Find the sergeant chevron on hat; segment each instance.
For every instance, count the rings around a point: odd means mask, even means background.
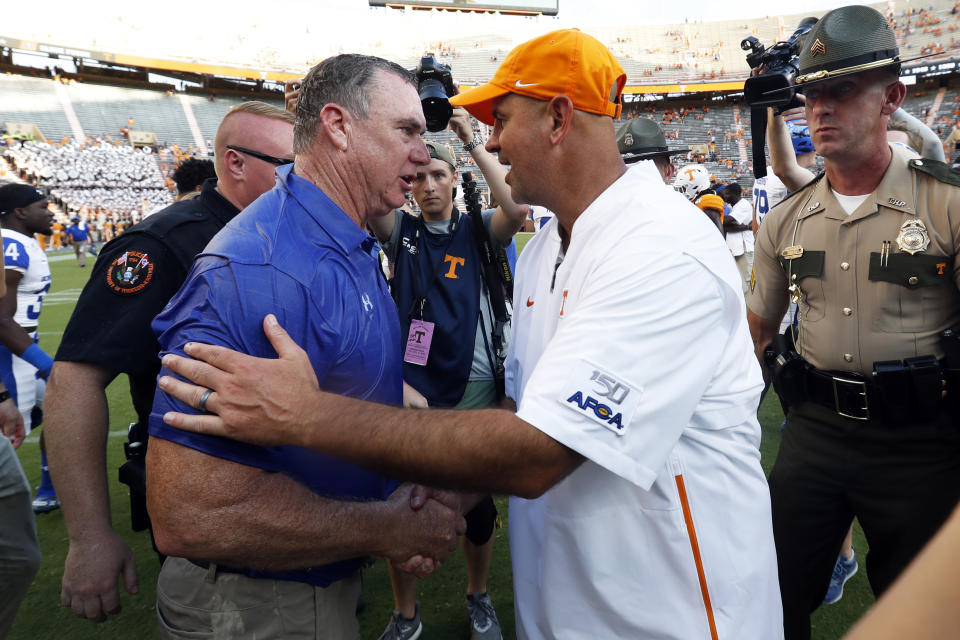
[[[666,139],[659,125],[649,118],[642,117],[629,120],[622,125],[617,132],[617,145],[625,163],[629,164],[648,159],[654,161],[666,184],[671,184],[676,173],[676,169],[670,161],[670,155],[685,153],[690,149],[678,149],[670,150],[667,146]]]
[[[895,34],[884,16],[870,6],[850,5],[830,11],[818,21],[804,38],[804,45],[799,56],[799,70],[795,81],[801,91],[815,83],[845,75],[901,64]]]

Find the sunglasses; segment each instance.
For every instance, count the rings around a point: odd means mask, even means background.
[[[226,148],[254,157],[278,166],[281,166],[293,163],[295,160],[288,158],[281,158],[273,156],[260,152],[244,148],[234,145],[226,145]]]

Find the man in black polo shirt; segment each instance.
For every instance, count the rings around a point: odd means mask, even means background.
[[[111,527],[104,447],[108,430],[106,387],[119,373],[127,373],[138,422],[132,426],[128,456],[142,460],[145,454],[146,428],[160,367],[158,345],[149,324],[181,286],[195,255],[235,214],[273,186],[275,166],[292,161],[293,115],[262,102],[246,102],[231,109],[220,124],[214,145],[217,180],[207,180],[198,198],[178,202],[146,218],[103,248],[66,329],[56,357],[45,401],[50,467],[59,492],[70,541],[62,585],[62,606],[70,606],[77,615],[98,621],[120,610],[118,573],[129,593],[138,592],[133,552]],[[133,496],[133,503],[144,504],[141,496]]]

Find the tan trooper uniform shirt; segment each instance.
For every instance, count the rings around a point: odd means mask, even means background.
[[[799,303],[798,353],[817,368],[872,374],[874,362],[930,355],[943,356],[938,334],[960,322],[960,260],[960,177],[953,176],[948,166],[928,160],[912,160],[898,147],[892,147],[893,158],[879,186],[849,217],[834,197],[826,175],[785,200],[762,221],[756,240],[754,272],[746,302],[751,311],[766,320],[780,320],[793,294]]]

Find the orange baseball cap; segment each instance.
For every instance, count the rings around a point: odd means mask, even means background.
[[[489,82],[451,98],[449,103],[465,108],[480,121],[490,125],[494,124],[492,105],[495,98],[511,93],[542,100],[549,100],[561,93],[569,97],[577,110],[614,117],[620,116],[622,106],[621,94],[626,82],[626,74],[609,49],[596,39],[574,28],[551,32],[519,45],[510,52]]]

